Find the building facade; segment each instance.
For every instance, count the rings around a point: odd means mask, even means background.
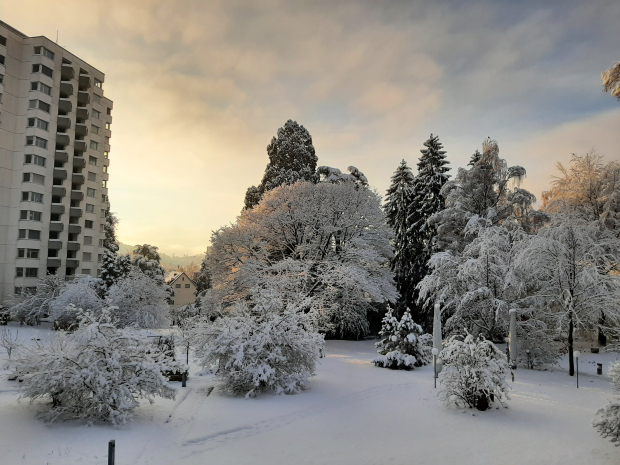
[[[174,292],[174,301],[172,305],[174,307],[178,307],[196,302],[196,283],[185,272],[173,271],[168,274],[165,278],[165,282],[173,288]]]
[[[99,275],[101,266],[104,214],[108,206],[108,175],[112,114],[112,101],[104,96],[104,74],[46,37],[29,37],[0,20],[0,304],[12,295],[34,287],[39,279],[49,272],[67,276],[78,274]]]

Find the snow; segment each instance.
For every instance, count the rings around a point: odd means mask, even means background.
[[[107,441],[116,439],[116,463],[142,465],[181,463],[185,465],[221,464],[431,464],[618,464],[620,453],[609,441],[602,439],[591,425],[594,412],[605,404],[611,395],[611,385],[607,377],[595,376],[596,366],[590,362],[603,361],[605,369],[616,354],[586,354],[584,345],[579,363],[580,389],[576,389],[575,380],[566,374],[566,366],[550,371],[517,370],[508,407],[485,412],[447,408],[442,405],[433,386],[433,369],[431,365],[411,371],[379,369],[370,362],[376,355],[373,341],[326,341],[326,357],[318,362],[317,376],[310,379],[311,389],[296,395],[284,396],[261,394],[252,399],[226,396],[216,389],[208,394],[214,383],[212,375],[199,376],[197,366],[192,366],[186,389],[178,383],[170,383],[179,390],[175,401],[156,398],[155,404],[141,403],[132,422],[117,429],[109,425],[86,426],[75,421],[61,422],[49,427],[35,417],[39,406],[17,401],[17,382],[0,379],[0,455],[2,464],[38,465],[107,464]],[[26,343],[33,337],[53,337],[46,324],[34,328],[11,324],[12,330],[19,329],[20,339]],[[3,348],[0,357],[7,357]]]

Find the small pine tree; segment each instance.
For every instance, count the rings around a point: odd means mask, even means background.
[[[600,409],[596,412],[596,416],[593,422],[593,425],[603,438],[609,438],[616,446],[620,446],[620,362],[610,364],[608,375],[612,381],[616,399],[609,403],[604,407]]]
[[[264,193],[284,184],[293,184],[298,181],[306,181],[315,183],[319,180],[316,172],[317,158],[312,142],[312,137],[306,128],[294,121],[288,120],[283,127],[279,128],[277,132],[277,137],[272,138],[271,142],[267,147],[267,152],[270,160],[267,166],[262,180],[259,186],[252,186],[247,190],[245,200],[245,209],[250,209],[259,203]]]
[[[106,288],[100,294],[105,294],[110,287],[126,276],[131,270],[131,260],[128,255],[118,256],[119,247],[115,235],[118,220],[113,212],[112,214],[108,208],[105,213],[105,217],[103,246],[105,249],[102,259],[101,278]]]
[[[205,257],[201,264],[201,266],[196,282],[196,288],[195,295],[199,298],[200,294],[212,287],[211,279],[211,275],[209,269],[207,265],[207,257],[205,253]]]
[[[408,309],[404,313],[399,321],[393,314],[390,307],[382,322],[382,328],[380,334],[382,340],[375,345],[380,356],[374,359],[373,363],[377,366],[394,369],[411,369],[429,364],[431,356],[432,335],[423,333],[422,328],[414,322]]]

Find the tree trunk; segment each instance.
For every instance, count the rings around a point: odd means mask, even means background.
[[[574,360],[573,351],[574,353],[573,344],[573,315],[571,310],[569,316],[568,344],[569,352],[569,375],[573,377],[575,372],[574,365]]]

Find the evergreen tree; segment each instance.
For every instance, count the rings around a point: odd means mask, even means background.
[[[395,275],[396,286],[401,296],[402,306],[409,307],[415,304],[415,297],[414,293],[417,282],[412,282],[414,261],[409,220],[414,191],[413,191],[415,179],[413,173],[403,159],[391,179],[392,183],[387,191],[386,200],[384,207],[388,224],[394,231],[393,249],[394,253],[390,262],[390,266]]]
[[[201,293],[211,288],[212,287],[211,278],[211,274],[208,268],[207,263],[207,256],[205,253],[205,258],[202,262],[201,266],[196,282],[196,289],[195,294],[197,298],[197,301],[199,301]]]
[[[482,155],[477,149],[472,156],[469,163],[468,162],[468,166],[474,166],[479,162],[482,157]]]
[[[103,244],[105,250],[102,259],[101,278],[106,287],[101,294],[103,294],[114,284],[127,275],[131,269],[131,260],[128,255],[118,256],[119,247],[116,238],[115,232],[118,221],[114,213],[111,213],[108,207],[105,213],[104,235]]]
[[[292,120],[288,120],[283,127],[278,129],[277,135],[266,148],[270,160],[267,166],[262,180],[259,186],[252,186],[247,190],[245,200],[245,209],[250,209],[259,203],[264,193],[284,184],[292,184],[298,181],[306,181],[316,183],[318,179],[316,168],[318,158],[315,154],[315,150],[312,144],[312,138],[309,132],[303,126]]]

